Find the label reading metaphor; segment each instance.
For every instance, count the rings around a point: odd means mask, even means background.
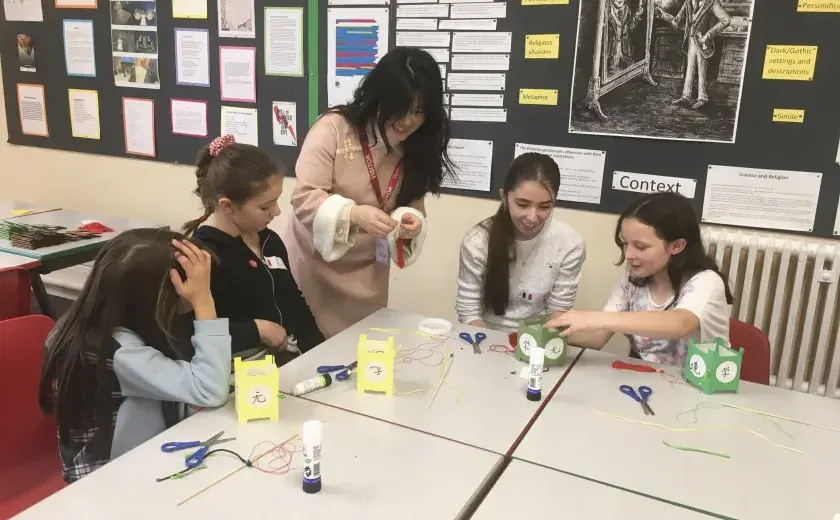
[[[542,105],[548,105],[555,106],[558,102],[558,91],[550,89],[520,89],[519,98],[519,104]]]

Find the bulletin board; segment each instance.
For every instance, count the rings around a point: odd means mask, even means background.
[[[493,141],[492,183],[489,191],[446,190],[453,193],[496,199],[518,142],[606,152],[599,202],[591,203],[559,200],[561,207],[618,214],[642,194],[612,188],[615,171],[642,173],[696,181],[692,202],[699,217],[702,213],[707,175],[711,164],[753,168],[815,172],[822,176],[814,227],[791,233],[837,238],[834,228],[840,194],[840,167],[837,163],[840,134],[840,104],[837,100],[840,84],[840,12],[822,13],[797,12],[797,0],[758,1],[753,13],[736,131],[732,143],[693,140],[703,138],[726,140],[719,135],[705,136],[696,127],[726,116],[720,100],[720,83],[732,80],[739,63],[722,63],[720,57],[709,59],[708,67],[710,103],[698,110],[679,107],[690,121],[669,127],[676,138],[693,131],[692,141],[669,138],[644,138],[570,131],[570,116],[585,102],[592,73],[599,0],[572,0],[567,4],[550,0],[533,2],[540,5],[522,5],[530,0],[508,2],[506,18],[498,20],[497,30],[513,32],[510,64],[503,103],[508,115],[505,123],[452,122],[453,137]],[[621,99],[628,92],[627,104],[643,104],[655,89],[664,91],[657,97],[667,101],[666,113],[673,113],[670,103],[680,96],[686,59],[677,44],[681,36],[657,19],[650,30],[649,70],[659,87],[632,91],[635,83],[647,84],[643,72],[602,96],[600,104],[610,121],[620,125]],[[767,45],[818,46],[813,80],[801,81],[762,79]],[[558,59],[524,59],[527,35],[560,34]],[[520,89],[559,89],[557,106],[519,104]],[[804,122],[773,122],[774,109],[804,110]],[[643,113],[634,130],[667,126],[654,110]],[[737,15],[750,7],[751,2],[723,1],[735,24]],[[597,132],[598,117],[590,109],[581,119],[592,126],[583,130]],[[645,37],[633,42],[644,58]],[[673,0],[671,12],[676,13],[683,0]],[[746,38],[741,37],[733,43],[746,46]],[[726,36],[717,36],[719,47]],[[584,44],[576,51],[578,37]],[[834,2],[836,11],[840,11],[840,2]],[[573,83],[573,76],[584,78]]]
[[[159,89],[116,86],[114,73],[111,7],[118,2],[99,0],[96,9],[56,8],[53,0],[42,0],[43,21],[7,21],[2,10],[2,48],[3,84],[10,144],[192,165],[200,148],[220,133],[221,106],[257,109],[258,145],[291,169],[297,157],[298,147],[274,145],[272,102],[296,102],[298,144],[305,138],[310,102],[310,82],[317,86],[317,76],[307,75],[309,54],[306,46],[309,36],[307,0],[272,0],[256,3],[253,27],[255,38],[219,38],[217,0],[207,0],[207,19],[173,18],[173,2],[122,2],[130,4],[157,4],[156,13]],[[303,8],[302,45],[304,71],[299,77],[265,74],[265,7]],[[256,102],[221,101],[219,46],[253,47],[256,53]],[[209,36],[209,87],[176,84],[175,28],[204,29]],[[122,110],[123,98],[152,99],[154,103],[155,156],[127,153]],[[63,33],[65,20],[93,20],[96,77],[70,76],[66,70]],[[101,134],[99,139],[75,138],[71,131],[68,89],[88,89],[98,91]],[[18,106],[17,87],[18,83],[44,85],[49,137],[26,135],[22,132]],[[207,137],[173,134],[170,103],[172,98],[207,102]],[[21,70],[17,41],[17,34],[29,34],[35,41],[35,72]],[[34,0],[6,0],[16,2]]]
[[[690,184],[694,187],[692,201],[699,216],[703,213],[707,177],[717,167],[812,172],[820,177],[814,225],[790,232],[826,237],[836,236],[835,222],[840,194],[840,167],[837,163],[840,115],[837,93],[840,75],[840,7],[837,0],[700,0],[700,4],[720,4],[731,16],[729,28],[710,39],[716,48],[706,62],[706,106],[694,108],[699,92],[695,80],[689,104],[672,105],[682,92],[688,56],[683,48],[683,28],[675,28],[663,18],[677,16],[686,0],[511,0],[494,20],[493,33],[511,33],[507,69],[455,70],[466,73],[504,74],[501,105],[503,120],[462,120],[464,112],[488,106],[450,104],[452,138],[493,143],[489,185],[480,189],[444,188],[444,193],[495,199],[519,144],[582,151],[603,164],[597,186],[570,198],[562,195],[573,182],[565,167],[559,207],[618,214],[641,193],[612,187],[621,172],[631,173],[637,185],[651,174],[658,189]],[[217,0],[208,0],[207,19],[174,19],[170,2],[160,4],[157,12],[160,89],[154,90],[117,86],[112,74],[111,1],[99,0],[96,9],[57,9],[52,0],[43,0],[43,22],[3,21],[2,62],[9,143],[191,165],[199,148],[220,132],[221,105],[257,109],[259,145],[292,170],[309,124],[328,107],[343,78],[336,78],[334,38],[339,32],[332,9],[362,9],[360,18],[377,18],[369,13],[387,10],[387,45],[377,51],[380,55],[400,42],[400,32],[417,32],[402,44],[427,47],[441,29],[404,24],[405,7],[435,4],[429,0],[363,2],[359,0],[272,0],[256,4],[254,38],[219,38]],[[295,77],[265,75],[265,7],[299,7],[303,9],[302,45],[304,74]],[[219,46],[243,46],[256,48],[256,103],[221,101]],[[176,85],[175,28],[209,29],[210,87]],[[123,97],[154,99],[155,157],[127,154],[121,106]],[[97,77],[72,76],[67,73],[62,35],[64,19],[93,19]],[[72,137],[69,119],[68,89],[98,90],[102,136],[98,140]],[[16,90],[19,83],[45,85],[49,138],[22,134]],[[807,79],[764,79],[769,46],[800,46],[816,64]],[[171,98],[206,101],[208,138],[172,134]],[[273,144],[273,101],[296,102],[296,147]],[[452,89],[455,34],[471,31],[452,28],[445,51],[446,93],[449,100],[458,94],[489,94],[484,90]],[[21,70],[16,39],[19,33],[34,37],[37,58],[34,72]],[[556,35],[557,50],[544,54],[528,41],[549,42]],[[822,12],[799,12],[799,3],[823,5]],[[474,51],[476,59],[487,62],[481,49]],[[450,23],[459,23],[454,16],[440,16]],[[464,13],[466,2],[455,2]],[[480,117],[497,118],[498,112]]]

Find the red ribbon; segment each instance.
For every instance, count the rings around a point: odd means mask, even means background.
[[[403,161],[402,158],[397,162],[388,184],[384,197],[381,192],[376,171],[369,144],[368,137],[364,129],[360,128],[358,132],[366,167],[368,171],[371,185],[381,208],[384,212],[386,205],[393,193],[399,181],[400,169]],[[396,240],[397,250],[396,264],[401,269],[405,267],[403,240],[398,236]]]

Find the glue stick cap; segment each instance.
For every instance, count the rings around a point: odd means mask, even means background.
[[[532,347],[530,350],[529,360],[531,364],[537,364],[541,365],[544,363],[545,351],[542,347]]]
[[[322,422],[315,420],[311,420],[303,423],[301,435],[304,445],[311,446],[320,445],[322,440]]]

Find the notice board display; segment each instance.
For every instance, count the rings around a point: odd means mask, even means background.
[[[314,90],[317,104],[317,75],[306,75],[307,0],[255,3],[241,0],[175,1],[57,0],[8,0],[4,2],[2,48],[3,83],[10,144],[14,144],[192,165],[199,149],[220,133],[233,133],[238,141],[258,145],[288,166],[293,165],[307,129],[310,90]]]

